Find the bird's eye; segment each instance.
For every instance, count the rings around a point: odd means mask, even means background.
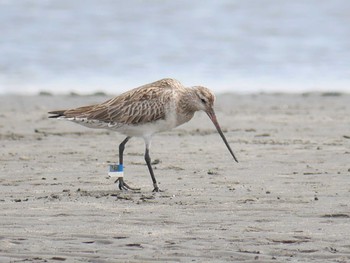
[[[206,104],[205,98],[204,100],[203,98],[201,99],[202,103]]]

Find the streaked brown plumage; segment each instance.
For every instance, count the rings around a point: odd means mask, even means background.
[[[174,128],[188,121],[193,117],[195,112],[201,110],[206,112],[214,124],[229,150],[234,159],[237,161],[220,128],[213,109],[215,97],[209,89],[199,86],[188,88],[184,87],[180,82],[174,79],[164,79],[133,89],[114,98],[106,101],[100,104],[85,106],[79,108],[48,112],[54,115],[49,117],[52,118],[66,119],[92,128],[101,128],[112,129],[128,136],[119,146],[119,163],[123,165],[123,153],[125,145],[130,138],[135,136],[144,138],[146,146],[145,159],[154,184],[154,191],[159,191],[150,162],[149,149],[152,136],[156,133]],[[119,180],[119,189],[132,189],[120,178]]]

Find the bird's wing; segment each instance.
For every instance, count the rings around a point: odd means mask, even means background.
[[[60,117],[62,116],[67,118],[78,119],[96,120],[109,123],[122,124],[132,124],[136,125],[154,121],[161,119],[165,119],[167,111],[169,108],[176,92],[184,89],[181,83],[173,79],[163,79],[158,81],[157,81],[126,92],[101,104],[91,105],[68,110],[63,110],[50,112],[50,114],[54,114],[54,118]]]
[[[145,100],[125,100],[121,101],[116,99],[111,105],[105,104],[99,105],[89,112],[87,119],[104,121],[110,123],[127,124],[131,124],[135,125],[155,121],[161,119],[165,119],[166,113],[166,105],[164,102],[157,99],[149,99]]]
[[[169,79],[164,79],[159,81],[145,85],[122,94],[101,104],[82,107],[66,111],[64,115],[68,117],[85,118],[89,120],[97,120],[109,123],[130,124],[136,125],[154,121],[161,119],[165,119],[167,111],[175,89],[184,87],[180,83],[175,80]]]

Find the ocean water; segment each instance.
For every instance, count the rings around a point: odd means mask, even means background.
[[[261,92],[350,91],[350,0],[215,0],[127,0],[0,0],[0,93],[35,93],[42,91],[61,93],[69,92],[88,93],[99,91],[119,93],[134,87],[166,77],[175,77],[187,86],[204,85],[217,92]]]

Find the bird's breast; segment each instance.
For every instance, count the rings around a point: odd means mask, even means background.
[[[176,127],[181,125],[189,121],[193,118],[194,114],[194,112],[187,112],[189,113],[184,114],[186,113],[180,113],[177,115],[176,122]]]

